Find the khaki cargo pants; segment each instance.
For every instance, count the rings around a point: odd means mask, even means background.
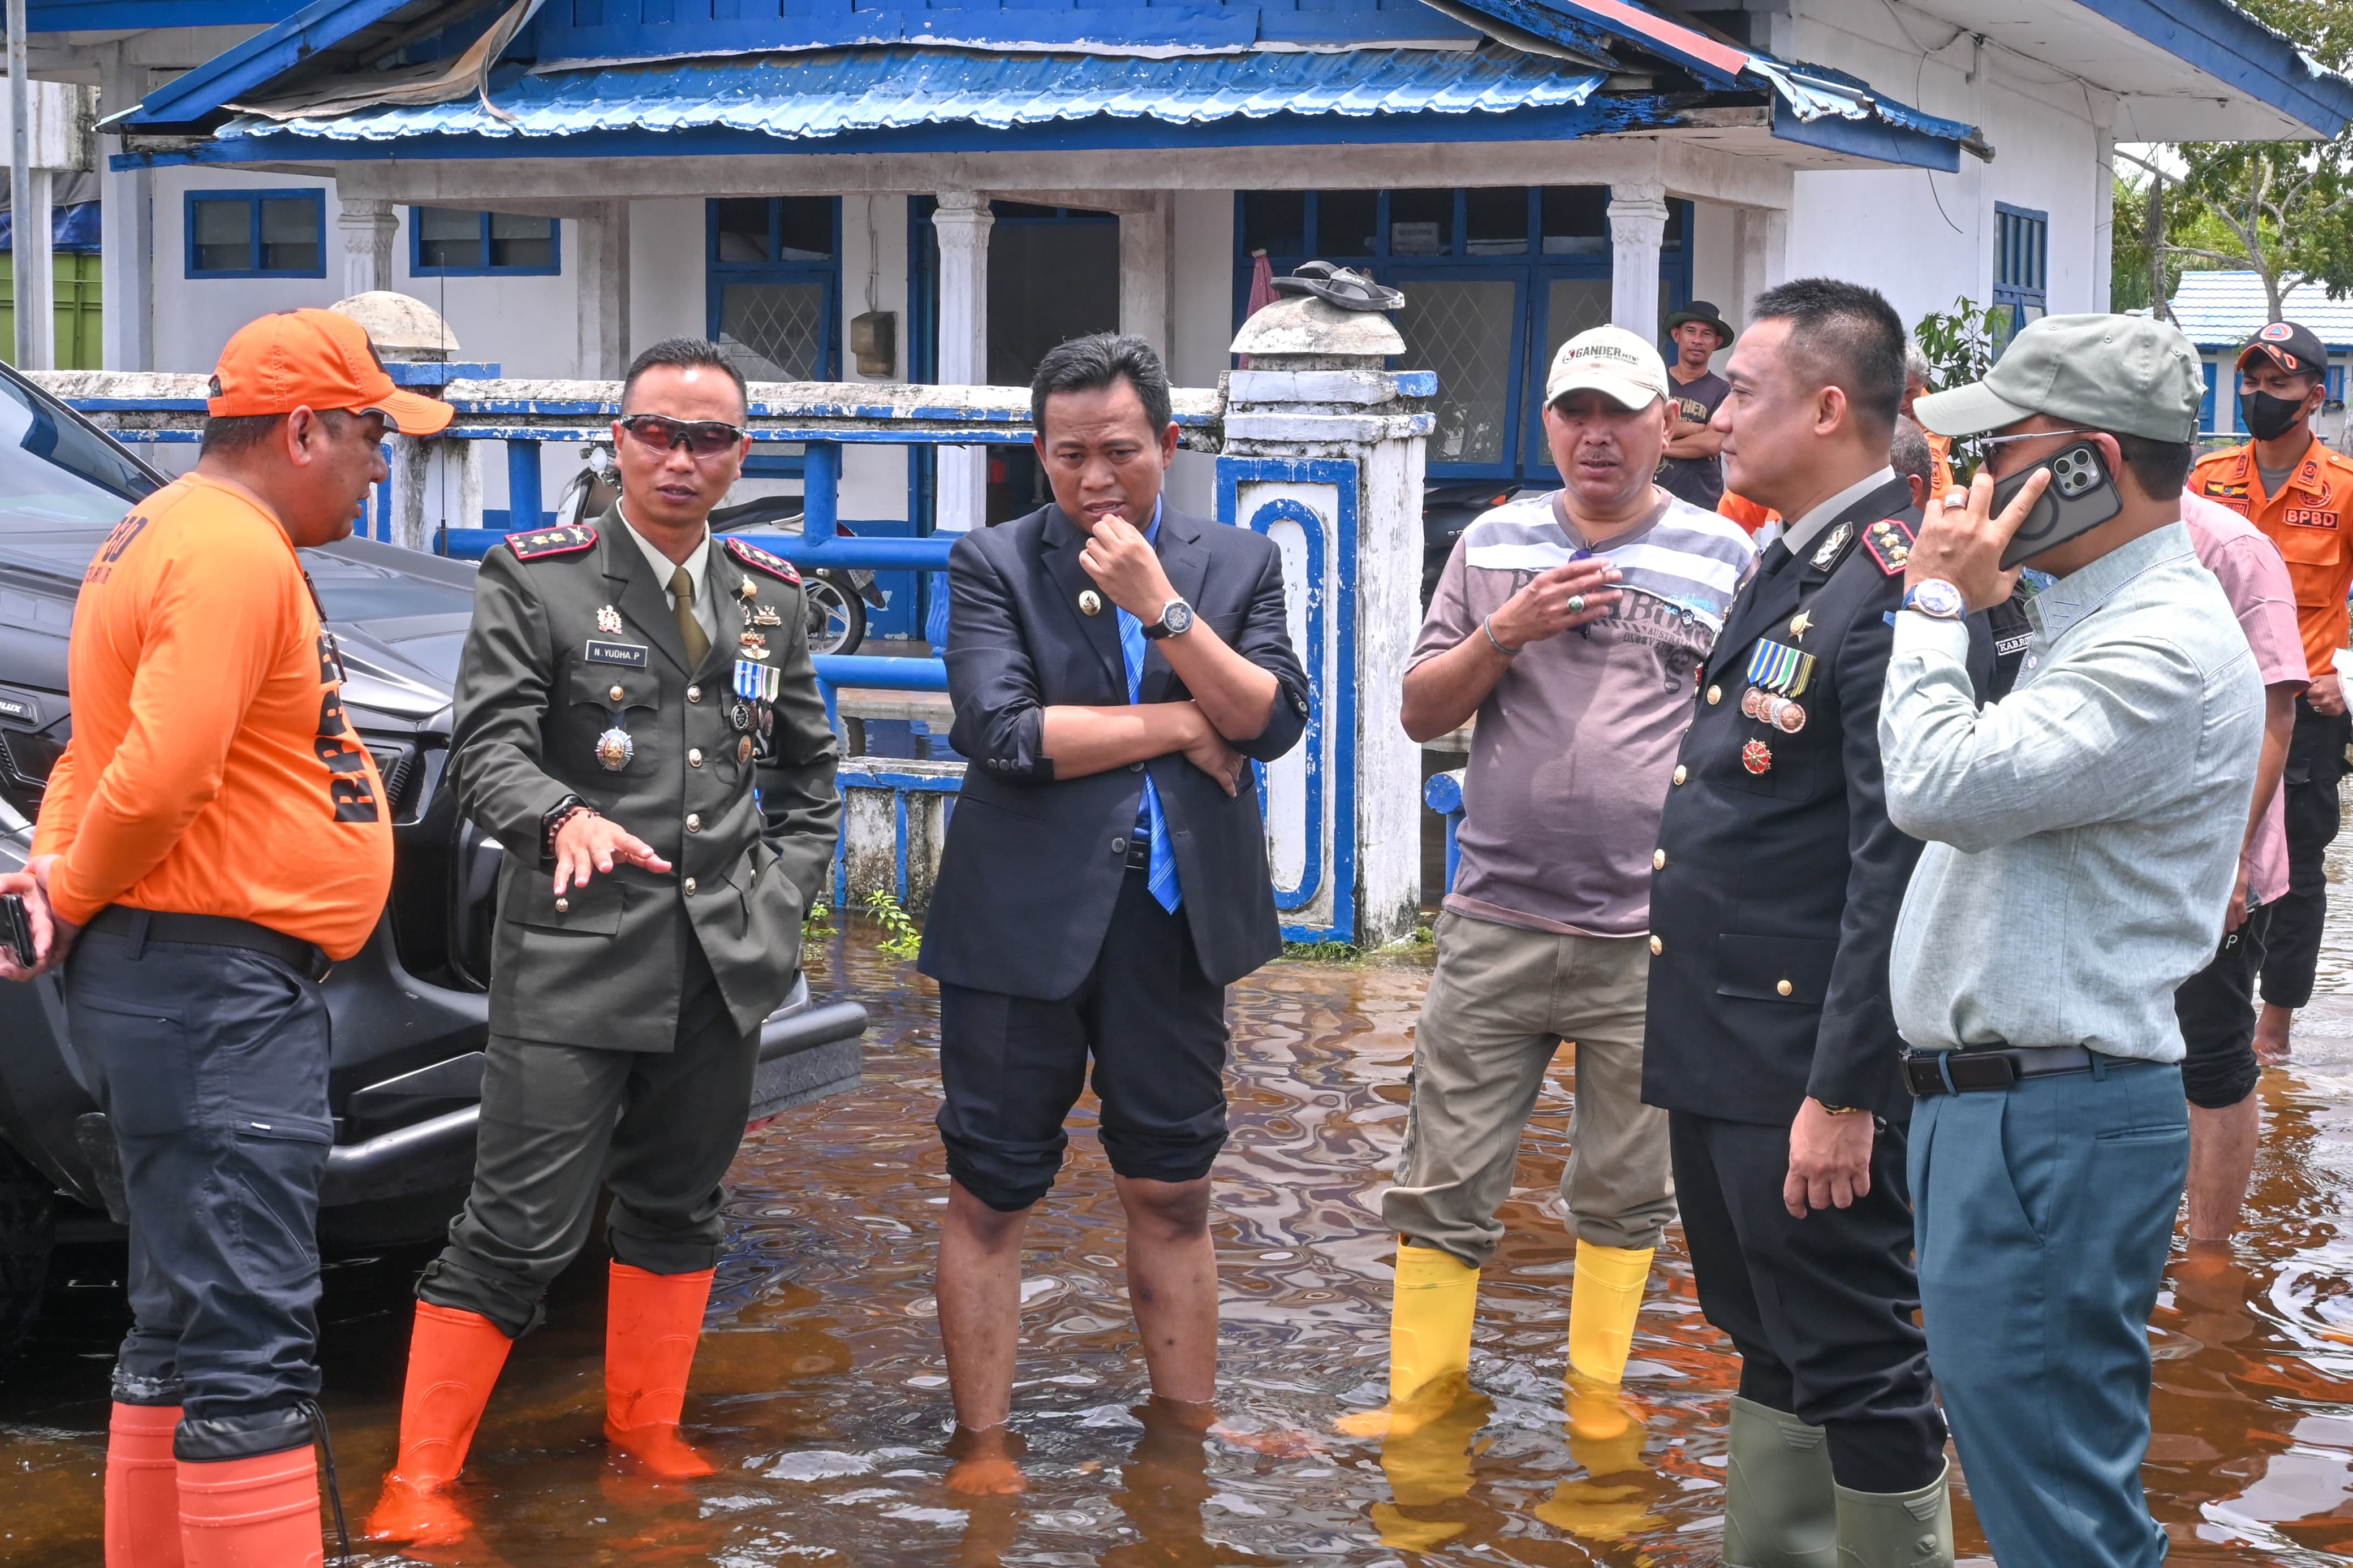
[[[1445,1251],[1471,1266],[1484,1267],[1504,1232],[1495,1214],[1510,1194],[1518,1143],[1554,1054],[1564,1039],[1576,1044],[1570,1155],[1560,1185],[1575,1235],[1596,1245],[1634,1249],[1653,1247],[1674,1211],[1665,1113],[1640,1100],[1649,951],[1645,939],[1550,934],[1449,913],[1437,925],[1438,963],[1419,1024],[1408,1132],[1382,1212],[1388,1225],[1414,1245]]]

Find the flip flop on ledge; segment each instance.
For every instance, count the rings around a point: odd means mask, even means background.
[[[1383,311],[1399,309],[1405,302],[1402,291],[1381,285],[1361,272],[1322,260],[1311,260],[1296,268],[1292,276],[1271,279],[1272,288],[1279,294],[1310,294],[1340,308],[1358,311]]]

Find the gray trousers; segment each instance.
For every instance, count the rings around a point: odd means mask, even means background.
[[[1649,952],[1644,939],[1550,934],[1450,913],[1437,926],[1438,963],[1419,1023],[1408,1131],[1393,1185],[1383,1196],[1384,1221],[1413,1245],[1446,1251],[1466,1264],[1483,1268],[1504,1233],[1495,1213],[1509,1195],[1519,1141],[1553,1057],[1564,1039],[1576,1045],[1571,1151],[1560,1186],[1576,1236],[1596,1245],[1632,1249],[1653,1247],[1674,1211],[1665,1113],[1640,1100]]]
[[[245,948],[147,941],[92,928],[77,942],[65,974],[71,1037],[98,1069],[100,1095],[121,1155],[130,1232],[128,1293],[135,1320],[117,1359],[113,1396],[125,1404],[185,1406],[175,1451],[185,1460],[230,1459],[309,1445],[311,1429],[295,1405],[317,1394],[318,1198],[333,1129],[327,1104],[331,1021],[318,985],[272,957]]]
[[[743,1137],[757,1061],[759,1036],[736,1030],[700,946],[690,943],[675,1050],[646,1054],[490,1037],[472,1191],[442,1253],[425,1270],[417,1293],[423,1301],[481,1315],[518,1338],[539,1321],[544,1291],[585,1246],[600,1187],[611,1187],[607,1235],[615,1258],[656,1275],[691,1273],[716,1267],[724,1236],[723,1180]]]

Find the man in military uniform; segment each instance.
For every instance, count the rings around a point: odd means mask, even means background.
[[[2348,644],[2348,593],[2353,590],[2353,552],[2344,543],[2344,527],[2353,510],[2353,461],[2318,441],[2310,423],[2325,399],[2327,351],[2309,328],[2276,321],[2260,330],[2238,358],[2241,409],[2253,440],[2202,459],[2192,471],[2189,490],[2245,515],[2281,549],[2292,581],[2311,683],[2300,699],[2284,779],[2290,889],[2263,913],[2262,1011],[2254,1046],[2259,1058],[2274,1063],[2287,1057],[2293,1015],[2311,999],[2327,904],[2325,852],[2340,827],[2338,787],[2353,728],[2334,655]]]
[[[1888,993],[1888,942],[1918,845],[1889,825],[1883,805],[1876,717],[1917,511],[1887,458],[1905,375],[1902,321],[1875,290],[1830,279],[1804,279],[1763,293],[1727,367],[1733,390],[1716,415],[1732,487],[1788,520],[1736,601],[1697,681],[1697,710],[1671,779],[1654,866],[1643,1099],[1668,1110],[1672,1169],[1702,1308],[1744,1358],[1730,1421],[1724,1561],[1736,1568],[1788,1568],[1832,1560],[1854,1568],[1914,1568],[1952,1561],[1943,1440],[1919,1328],[1905,1170],[1905,1095]],[[1990,674],[1990,640],[1974,620],[1971,672],[1982,691]],[[1934,1534],[1942,1550],[1917,1555],[1920,1537]]]
[[[704,1475],[712,1468],[676,1434],[688,1375],[723,1234],[722,1180],[746,1123],[761,1025],[795,980],[803,910],[823,886],[838,833],[837,748],[814,683],[800,580],[786,562],[706,526],[748,453],[744,381],[707,342],[668,340],[630,366],[614,433],[623,494],[596,525],[515,533],[484,560],[459,683],[452,765],[462,809],[505,846],[475,1185],[445,1249],[420,1280],[396,1468],[369,1525],[372,1539],[446,1543],[467,1529],[448,1495],[512,1341],[538,1321],[543,1293],[584,1245],[600,1184],[612,1188],[606,1436],[616,1449],[660,1479]]]

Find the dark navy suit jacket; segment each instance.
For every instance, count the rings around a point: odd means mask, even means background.
[[[1203,972],[1220,986],[1246,974],[1281,951],[1258,797],[1247,774],[1234,797],[1179,753],[1077,779],[1059,780],[1040,748],[1044,707],[1123,705],[1129,700],[1115,609],[1105,595],[1099,615],[1082,614],[1080,595],[1096,587],[1079,560],[1088,535],[1051,506],[958,541],[949,558],[951,609],[945,658],[955,712],[951,743],[967,761],[925,927],[920,970],[947,984],[1043,999],[1067,997],[1083,983],[1101,948],[1123,878],[1147,772],[1158,790],[1175,851],[1184,912]],[[1171,585],[1225,643],[1277,678],[1278,690],[1265,730],[1236,749],[1261,763],[1282,756],[1301,739],[1309,708],[1306,680],[1289,641],[1280,555],[1257,531],[1196,519],[1163,504],[1158,550]],[[1144,703],[1183,700],[1188,694],[1155,644],[1147,644],[1140,696]]]
[[[1889,952],[1895,917],[1920,847],[1886,818],[1877,728],[1879,706],[1904,583],[1899,552],[1870,549],[1870,530],[1883,520],[1898,522],[1906,546],[1921,517],[1901,476],[1844,509],[1797,557],[1746,584],[1704,667],[1661,825],[1650,916],[1656,944],[1649,973],[1642,1098],[1649,1104],[1734,1121],[1787,1125],[1807,1096],[1904,1121],[1910,1115],[1889,997]],[[1741,712],[1746,670],[1759,637],[1815,655],[1801,731],[1789,735]],[[1971,616],[1968,670],[1980,693],[1989,688],[1993,651],[1984,616]],[[1770,752],[1762,773],[1742,761],[1752,741]]]

